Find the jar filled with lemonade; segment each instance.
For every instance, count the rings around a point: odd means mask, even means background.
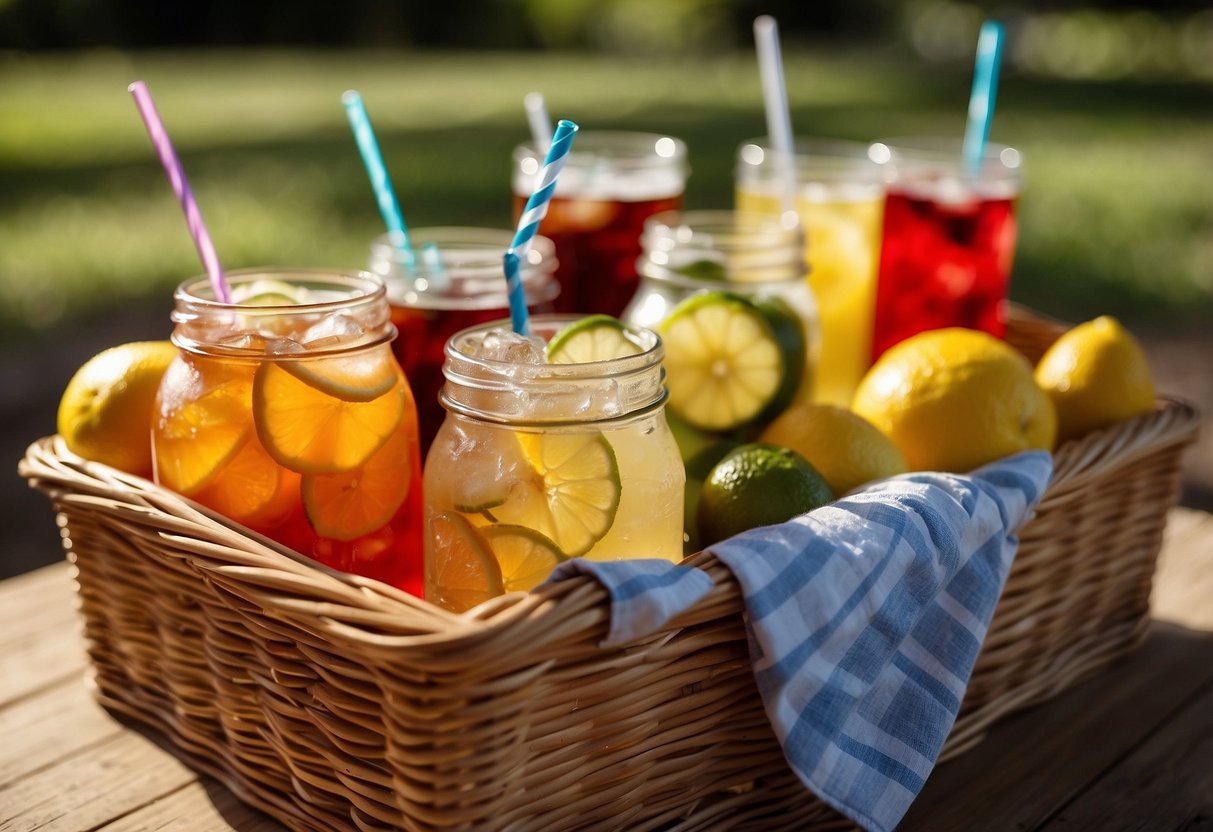
[[[447,415],[428,454],[425,471],[426,600],[460,612],[504,592],[529,590],[543,581],[558,563],[573,557],[607,560],[630,558],[682,558],[684,473],[677,448],[665,419],[661,340],[655,333],[602,316],[539,315],[531,318],[532,337],[513,334],[507,321],[468,328],[447,342],[442,399]]]
[[[880,261],[881,231],[885,195],[880,166],[869,158],[867,144],[811,139],[795,141],[795,155],[790,166],[781,165],[764,138],[741,143],[736,167],[736,205],[739,212],[780,215],[785,201],[791,201],[803,227],[808,278],[816,299],[821,325],[821,356],[813,399],[845,407],[869,365],[876,298],[876,279]],[[789,196],[784,172],[789,167],[795,174],[794,190]]]
[[[422,587],[421,470],[416,409],[409,385],[392,354],[389,343],[395,334],[383,285],[371,275],[299,271],[252,271],[228,273],[233,303],[220,303],[205,277],[186,282],[175,293],[173,342],[180,352],[161,380],[153,416],[152,443],[155,481],[243,525],[335,569],[375,578],[420,596]]]

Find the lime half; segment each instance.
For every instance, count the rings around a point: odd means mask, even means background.
[[[527,527],[502,524],[483,528],[481,532],[497,560],[505,591],[528,591],[543,582],[557,565],[564,559],[553,542],[541,534]]]
[[[613,449],[601,432],[579,433],[517,434],[518,442],[530,467],[511,485],[506,501],[491,509],[491,517],[499,523],[526,527],[550,540],[561,555],[572,556],[584,554],[606,535],[614,521],[621,494],[621,484],[617,460]]]
[[[614,359],[639,354],[644,351],[643,347],[632,338],[627,327],[615,318],[605,315],[592,315],[581,319],[563,328],[555,334],[547,346],[547,358],[549,363],[560,364],[585,363]]]
[[[804,364],[804,337],[797,318],[782,302],[759,303],[732,292],[713,291],[696,294],[679,303],[659,328],[664,344],[670,408],[691,426],[711,431],[726,431],[749,425],[788,403],[798,387]]]

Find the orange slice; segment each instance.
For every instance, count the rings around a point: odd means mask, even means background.
[[[426,597],[428,601],[452,611],[463,612],[504,592],[500,568],[487,543],[466,519],[456,513],[437,513],[427,522]]]
[[[274,459],[287,468],[306,474],[325,474],[351,471],[363,465],[390,437],[405,413],[405,383],[395,363],[385,365],[392,370],[393,384],[386,392],[370,400],[343,398],[301,379],[295,361],[266,361],[257,369],[252,392],[254,424],[263,446]]]
[[[334,474],[309,474],[302,478],[301,492],[308,521],[319,536],[342,541],[350,541],[375,531],[389,523],[406,498],[411,484],[412,462],[411,435],[406,430],[396,430],[386,443],[356,470]]]
[[[162,389],[175,391],[160,403],[153,432],[157,482],[189,497],[207,486],[242,446],[250,432],[252,417],[250,406],[253,364],[224,363],[192,357],[171,366],[162,383]]]
[[[385,394],[397,383],[397,371],[391,352],[385,348],[358,352],[353,354],[283,362],[282,367],[301,381],[333,397],[350,402],[364,402],[373,400]]]
[[[242,524],[254,528],[267,528],[279,524],[290,512],[299,499],[300,475],[280,467],[265,451],[251,434],[209,485],[195,495],[197,501]]]

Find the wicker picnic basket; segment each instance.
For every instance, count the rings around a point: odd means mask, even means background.
[[[710,595],[660,633],[621,649],[598,648],[608,623],[605,593],[588,578],[498,599],[465,616],[453,615],[373,581],[330,572],[142,479],[75,458],[56,437],[31,445],[20,472],[53,500],[77,582],[97,696],[104,705],[164,733],[186,761],[223,782],[240,798],[299,830],[578,829],[682,830],[849,827],[802,787],[788,768],[768,723],[752,678],[738,590],[729,572],[707,554],[690,559],[716,582]],[[1163,400],[1152,413],[1065,445],[1056,454],[1056,475],[1034,518],[1022,529],[1020,549],[944,756],[954,755],[978,741],[989,723],[1013,710],[1048,698],[1139,642],[1147,621],[1151,580],[1168,509],[1177,495],[1181,451],[1196,436],[1196,413],[1182,402]],[[1009,340],[1034,360],[1062,329],[1021,309],[1013,315]]]

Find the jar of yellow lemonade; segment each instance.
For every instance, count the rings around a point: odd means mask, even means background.
[[[677,423],[711,434],[740,436],[746,431],[755,432],[795,401],[810,398],[818,352],[818,322],[815,299],[804,277],[803,236],[795,217],[787,222],[776,216],[725,211],[666,212],[648,220],[643,237],[644,253],[639,262],[642,284],[623,317],[631,324],[655,329],[664,341],[670,413]]]
[[[684,473],[678,451],[663,414],[667,395],[663,381],[661,340],[653,331],[624,325],[606,316],[539,315],[531,318],[532,337],[513,334],[507,320],[466,329],[447,341],[442,403],[448,412],[428,455],[425,470],[426,598],[439,606],[460,612],[503,592],[529,590],[543,581],[557,564],[574,556],[602,560],[649,557],[679,560],[682,555]]]
[[[764,138],[743,142],[738,151],[736,174],[736,207],[740,212],[779,215],[790,202],[804,229],[808,281],[816,298],[821,326],[821,361],[815,381],[814,400],[848,407],[854,390],[870,364],[885,193],[880,166],[868,158],[868,146],[864,143],[813,139],[796,139],[794,159],[790,165],[781,165]],[[795,172],[795,182],[788,182],[787,171]]]
[[[173,337],[180,353],[161,379],[153,421],[152,438],[155,481],[239,523],[336,569],[375,578],[418,595],[422,594],[421,471],[416,408],[410,388],[389,348],[394,333],[383,284],[369,274],[265,270],[228,273],[233,303],[218,302],[206,277],[186,282],[176,291]]]

